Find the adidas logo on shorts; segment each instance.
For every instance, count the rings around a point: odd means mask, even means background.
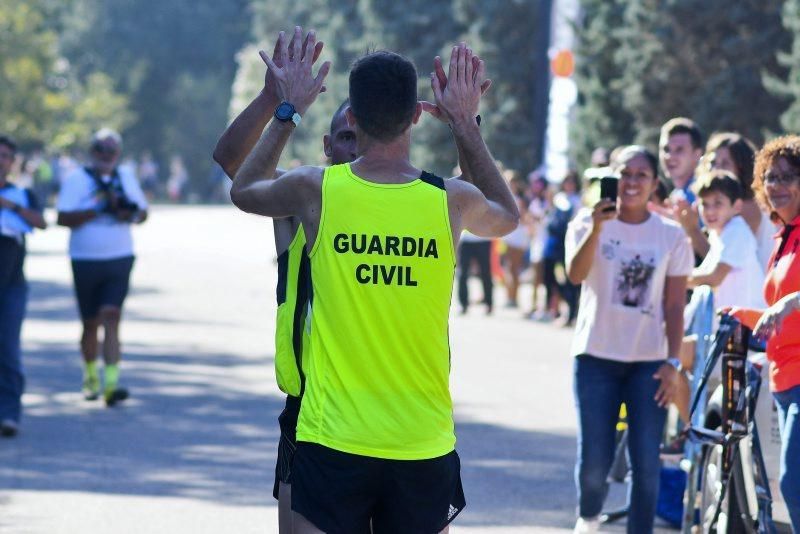
[[[452,519],[454,515],[458,513],[459,509],[455,507],[451,505],[450,504],[447,518],[448,520]]]

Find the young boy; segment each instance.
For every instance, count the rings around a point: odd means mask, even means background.
[[[724,306],[764,307],[764,300],[762,288],[765,275],[756,255],[757,246],[756,239],[744,219],[739,215],[742,203],[742,186],[733,174],[722,170],[715,170],[706,174],[695,183],[693,188],[699,202],[701,218],[709,231],[709,251],[701,265],[694,270],[688,281],[689,287],[708,285],[714,288],[714,304],[717,309]]]

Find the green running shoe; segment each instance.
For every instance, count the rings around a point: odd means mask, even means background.
[[[82,391],[85,400],[90,401],[97,400],[100,395],[100,380],[98,374],[86,374],[84,377]]]

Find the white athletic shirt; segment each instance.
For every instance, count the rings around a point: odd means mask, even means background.
[[[572,355],[588,354],[596,357],[624,362],[657,361],[667,358],[667,347],[663,308],[664,289],[667,277],[688,276],[692,271],[694,258],[688,237],[678,224],[652,213],[642,224],[628,224],[615,219],[604,223],[590,272],[582,284],[579,311],[571,351]],[[565,241],[567,262],[574,257],[578,245],[593,225],[591,210],[583,209],[569,225]]]
[[[122,222],[107,214],[102,214],[97,217],[76,228],[72,228],[69,245],[69,254],[72,259],[83,260],[100,260],[115,259],[133,255],[133,243],[130,223]],[[83,167],[78,167],[63,180],[57,203],[57,211],[62,212],[80,211],[100,208],[100,201],[97,197],[97,186],[94,180]],[[130,200],[137,203],[142,210],[147,209],[147,201],[137,180],[134,175],[122,169],[120,173],[121,186]],[[103,176],[104,181],[110,180],[110,176]]]
[[[757,242],[750,228],[741,216],[735,216],[728,222],[720,233],[711,230],[709,237],[710,249],[699,268],[702,273],[711,273],[720,262],[730,266],[731,270],[722,282],[714,290],[714,307],[735,306],[760,309],[767,308],[763,293],[765,273],[756,254]]]
[[[775,235],[780,229],[773,224],[768,214],[761,210],[761,220],[755,236],[757,244],[757,255],[759,263],[766,273],[768,269],[768,264],[776,243],[775,239]]]

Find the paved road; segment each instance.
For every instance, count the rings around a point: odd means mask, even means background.
[[[0,532],[39,533],[262,533],[276,532],[277,510],[271,495],[278,415],[283,402],[272,371],[276,273],[270,222],[224,207],[156,207],[149,222],[136,230],[138,258],[122,331],[125,359],[122,377],[134,397],[116,410],[83,401],[79,393],[81,373],[77,344],[79,329],[66,255],[67,231],[53,227],[31,239],[27,271],[33,289],[23,341],[28,382],[22,431],[17,440],[0,440]],[[575,443],[575,416],[572,404],[568,331],[522,320],[518,312],[501,310],[488,319],[477,306],[465,317],[452,313],[451,328],[453,362],[452,380],[458,440],[468,504],[451,533],[571,532],[575,502],[572,477]],[[622,487],[613,496],[618,505]]]

